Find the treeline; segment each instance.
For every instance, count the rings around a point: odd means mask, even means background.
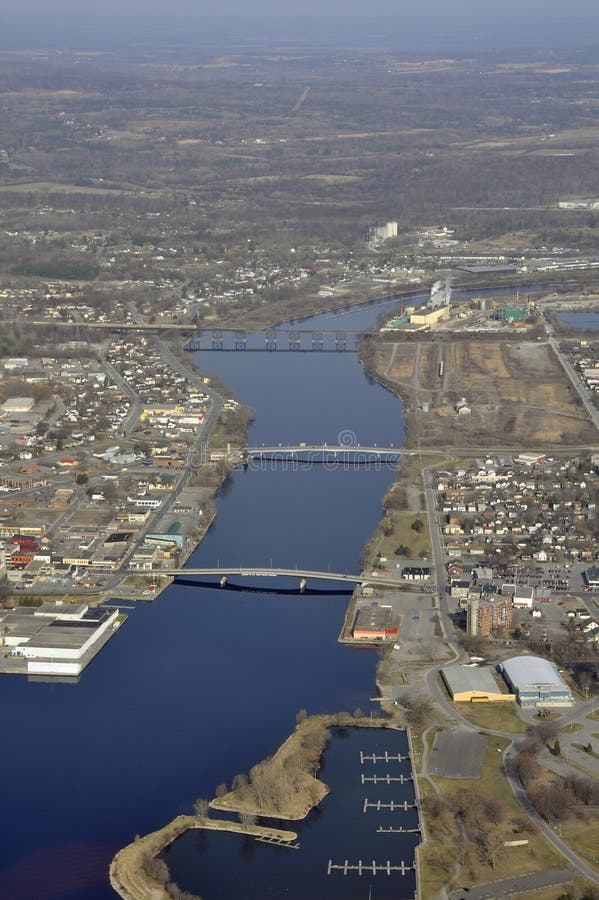
[[[173,900],[203,900],[200,896],[184,890],[179,887],[173,880],[169,869],[166,863],[160,858],[145,854],[142,863],[142,870],[148,879],[157,883],[163,887],[169,897]]]
[[[60,258],[19,263],[11,268],[11,274],[19,276],[36,277],[54,279],[70,279],[88,281],[94,280],[99,276],[100,270],[99,265],[83,260],[78,260]]]
[[[599,805],[599,782],[595,779],[583,775],[553,776],[552,781],[547,780],[547,771],[540,766],[537,757],[543,749],[548,748],[556,756],[562,755],[559,740],[559,728],[552,722],[545,722],[530,731],[517,754],[512,759],[510,765],[511,771],[517,776],[525,790],[530,801],[540,816],[546,821],[552,824],[564,822],[574,815],[578,806],[593,807]]]

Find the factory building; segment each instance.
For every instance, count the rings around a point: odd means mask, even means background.
[[[366,241],[369,243],[378,243],[398,236],[398,223],[395,221],[391,221],[381,225],[377,223],[375,223],[369,226],[366,231]]]
[[[425,307],[422,311],[414,312],[410,315],[410,324],[421,327],[429,327],[435,324],[442,319],[449,318],[450,314],[450,307],[446,304],[435,308]]]
[[[563,707],[573,705],[574,701],[570,690],[553,663],[538,657],[526,656],[512,658],[505,661],[500,668],[508,686],[515,694],[520,705],[524,707]]]

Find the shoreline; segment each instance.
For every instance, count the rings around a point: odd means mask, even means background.
[[[259,824],[246,824],[225,819],[214,819],[192,815],[178,815],[164,826],[142,837],[138,837],[116,853],[110,864],[109,875],[111,887],[124,900],[169,900],[170,896],[164,885],[150,876],[144,869],[144,861],[157,856],[187,831],[204,829],[222,831],[272,839],[283,844],[298,840],[296,832]],[[319,768],[329,740],[329,728],[338,727],[378,728],[406,731],[410,748],[411,744],[408,727],[393,718],[371,719],[366,716],[355,718],[350,713],[341,712],[334,714],[328,714],[308,717],[298,724],[273,755],[272,760],[278,760],[294,751],[304,732],[313,726],[326,733],[326,741],[317,754]],[[209,803],[211,808],[225,812],[236,812],[281,820],[304,820],[311,811],[320,804],[329,791],[328,787],[316,777],[308,775],[311,781],[320,783],[323,790],[322,796],[310,803],[301,815],[290,816],[287,809],[265,811],[263,807],[245,802],[233,802],[240,791],[234,791],[222,798],[216,798]],[[414,758],[411,754],[411,765],[414,772]],[[234,799],[224,802],[227,796]]]
[[[170,900],[170,895],[163,884],[152,878],[143,869],[144,859],[148,857],[154,858],[184,833],[190,830],[216,830],[274,839],[283,843],[290,843],[298,838],[295,832],[259,825],[246,825],[226,820],[212,820],[190,815],[179,815],[165,826],[138,839],[118,851],[111,862],[109,870],[109,878],[112,889],[124,900]]]
[[[436,278],[432,274],[430,278],[411,287],[399,287],[396,291],[358,300],[350,300],[343,303],[335,302],[331,305],[325,305],[308,314],[283,314],[284,318],[279,318],[264,324],[248,327],[243,324],[244,311],[228,318],[206,323],[200,323],[198,331],[223,328],[235,328],[239,323],[239,329],[258,332],[288,324],[296,324],[318,316],[382,303],[397,299],[398,301],[429,292]],[[461,283],[452,285],[454,291],[501,290],[512,287],[529,287],[536,284],[541,284],[549,289],[558,290],[574,286],[582,290],[584,284],[583,280],[572,278],[568,272],[570,280],[545,282],[537,277],[526,279],[523,272],[507,276],[504,281],[479,281],[475,284],[471,283]]]

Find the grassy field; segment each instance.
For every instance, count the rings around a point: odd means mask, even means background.
[[[527,830],[523,837],[529,838],[528,846],[508,848],[498,855],[495,870],[481,857],[471,845],[457,882],[450,887],[459,885],[470,886],[492,882],[515,874],[526,874],[564,865],[564,861],[553,849],[543,836],[532,830]],[[449,799],[468,789],[474,790],[480,799],[498,801],[504,809],[503,817],[509,828],[526,821],[526,817],[513,795],[502,768],[502,752],[509,743],[508,739],[489,737],[481,778],[474,780],[465,779],[456,780],[437,777],[433,779],[445,798]],[[432,836],[423,846],[421,854],[422,896],[425,900],[433,898],[440,888],[448,879],[447,872],[462,855],[462,840],[458,826],[453,816],[444,816],[442,821],[427,823]],[[434,791],[427,782],[421,779],[419,785],[424,798],[432,796]]]
[[[393,344],[385,341],[377,349],[376,372],[397,385],[406,402],[409,445],[434,446],[489,446],[501,441],[507,446],[533,447],[539,445],[564,446],[597,440],[596,432],[579,402],[557,358],[550,347],[514,333],[509,339],[482,341],[473,340],[451,341],[445,333],[442,352],[445,365],[444,379],[438,377],[439,346],[431,342]],[[455,397],[465,397],[472,414],[458,418],[455,407]],[[426,400],[430,410],[423,414],[418,407]]]
[[[599,810],[579,807],[576,814],[562,823],[562,835],[569,845],[595,868],[599,871]]]
[[[474,703],[456,703],[455,707],[463,716],[482,728],[517,734],[525,733],[528,729],[528,725],[519,718],[514,708],[514,703],[505,701],[485,704]]]
[[[430,557],[430,542],[427,523],[425,515],[400,514],[393,515],[394,530],[392,534],[384,537],[379,547],[380,555],[392,560],[395,556],[395,550],[401,545],[408,547],[410,552],[404,555],[409,558]],[[423,530],[419,533],[410,526],[416,521],[423,522]]]

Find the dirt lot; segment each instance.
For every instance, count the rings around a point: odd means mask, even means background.
[[[377,349],[377,373],[394,385],[405,401],[409,444],[422,446],[491,447],[546,447],[577,446],[596,443],[598,436],[550,347],[546,343],[521,339],[508,341],[441,341],[406,344],[381,343]],[[466,405],[470,412],[458,414],[459,405]],[[443,360],[443,374],[438,370]]]

